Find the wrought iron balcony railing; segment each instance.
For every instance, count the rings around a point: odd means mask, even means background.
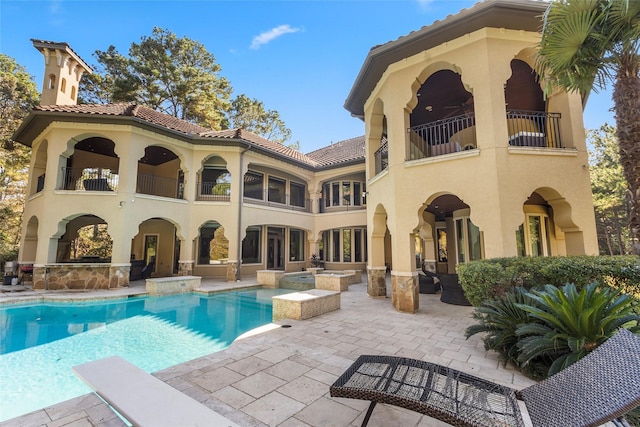
[[[170,198],[180,199],[184,199],[184,183],[176,179],[168,178],[159,176],[142,174],[138,174],[137,179],[136,192],[140,194],[144,194]]]
[[[387,169],[388,165],[388,143],[387,138],[383,136],[381,139],[381,144],[379,149],[374,152],[375,172],[376,175],[383,171]]]
[[[118,174],[113,174],[109,169],[93,168],[62,168],[62,175],[61,184],[58,189],[62,190],[83,191],[117,191],[118,181]],[[40,178],[37,186],[40,186]],[[42,182],[44,185],[44,176]]]
[[[230,201],[230,193],[231,183],[200,182],[197,183],[197,184],[197,189],[196,200],[201,201]]]
[[[410,143],[410,147],[408,155],[408,160],[413,160],[422,158],[438,156],[476,148],[475,119],[475,114],[470,113],[408,128]]]
[[[534,148],[564,148],[560,136],[560,122],[561,114],[535,111],[511,110],[507,112],[507,118],[509,138],[509,145],[514,146]]]

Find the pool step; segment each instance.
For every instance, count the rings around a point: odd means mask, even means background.
[[[149,427],[166,426],[206,426],[235,427],[239,426],[201,403],[195,400],[118,356],[113,356],[73,367],[71,371],[95,391],[98,395],[135,426]]]

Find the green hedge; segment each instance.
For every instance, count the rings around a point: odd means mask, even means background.
[[[519,286],[529,289],[550,284],[559,287],[567,283],[573,283],[579,288],[593,282],[598,282],[624,291],[640,298],[640,260],[634,256],[571,256],[567,257],[524,257],[498,258],[476,261],[458,265],[457,270],[460,282],[468,299],[476,307],[486,301],[502,295],[511,288]]]

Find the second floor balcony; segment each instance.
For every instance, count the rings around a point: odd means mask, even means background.
[[[62,190],[79,191],[117,191],[119,175],[112,173],[109,169],[93,168],[62,168],[61,172],[62,176],[61,183],[58,189]],[[42,175],[42,188],[44,185],[44,175]],[[37,187],[40,188],[40,176]]]
[[[410,145],[407,160],[412,160],[438,156],[462,151],[478,149],[475,113],[468,113],[457,116],[415,126],[408,129]],[[509,110],[506,115],[509,138],[508,145],[515,147],[538,148],[564,148],[560,136],[560,114],[534,111]]]

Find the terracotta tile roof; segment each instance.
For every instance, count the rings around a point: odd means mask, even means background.
[[[116,103],[113,104],[52,105],[35,107],[34,111],[84,114],[104,116],[134,117],[152,124],[195,137],[206,138],[235,139],[245,141],[255,146],[305,164],[312,167],[321,166],[317,161],[296,150],[290,148],[282,144],[275,143],[243,129],[232,129],[217,131],[188,122],[150,108],[132,103]]]
[[[308,157],[316,161],[321,166],[330,166],[348,162],[361,160],[364,161],[365,157],[365,140],[364,136],[358,136],[360,137],[353,138],[335,143],[307,154]]]
[[[59,105],[39,106],[35,107],[35,111],[42,111],[85,114],[135,117],[150,123],[183,133],[195,135],[209,131],[209,129],[174,117],[143,106],[132,103],[118,103],[114,104],[92,104],[70,105]]]
[[[238,128],[240,129],[231,129],[219,131],[211,131],[199,134],[201,136],[206,137],[217,138],[240,139],[248,142],[254,145],[282,155],[312,166],[319,166],[315,160],[296,150],[290,148],[282,144],[273,142],[246,130]]]

